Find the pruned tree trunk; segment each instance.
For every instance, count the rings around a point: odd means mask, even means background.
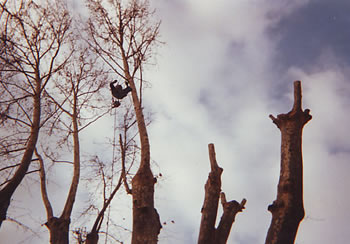
[[[276,119],[272,114],[270,117],[280,130],[282,135],[281,144],[281,164],[280,177],[278,185],[277,199],[267,208],[272,214],[272,219],[266,240],[266,244],[292,244],[294,242],[299,224],[304,217],[303,196],[303,176],[302,153],[302,131],[305,124],[312,118],[307,108],[304,112],[301,107],[302,100],[301,85],[301,81],[294,81],[294,105],[290,113],[278,115]]]
[[[198,240],[198,244],[226,244],[231,228],[235,218],[236,214],[244,209],[246,201],[244,198],[240,204],[236,201],[227,202],[225,195],[221,190],[221,176],[223,169],[219,167],[216,160],[214,144],[210,144],[208,145],[211,170],[209,174],[208,179],[205,185],[205,194],[204,203],[201,211],[202,215],[199,234]],[[217,229],[215,225],[220,195],[221,195],[221,200],[224,211]]]
[[[221,176],[223,169],[219,167],[216,161],[214,148],[214,144],[209,144],[209,155],[211,168],[211,172],[209,174],[208,179],[205,185],[205,196],[203,206],[201,211],[202,215],[198,240],[198,244],[209,244],[214,243],[215,235],[215,224],[221,189]]]
[[[242,199],[241,204],[234,200],[229,202],[226,202],[226,198],[224,193],[222,191],[221,196],[221,201],[223,209],[223,213],[220,221],[215,233],[215,244],[224,244],[227,242],[235,217],[237,213],[242,211],[245,207],[246,199]]]

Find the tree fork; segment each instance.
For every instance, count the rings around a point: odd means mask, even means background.
[[[281,131],[281,164],[280,177],[278,185],[277,198],[267,209],[272,213],[272,218],[266,239],[266,244],[292,244],[294,242],[299,224],[304,217],[303,196],[303,173],[302,150],[302,131],[304,126],[312,117],[309,113],[309,109],[302,110],[302,102],[301,81],[294,81],[294,104],[292,110],[286,114],[279,114],[276,118],[270,114],[270,117]]]
[[[216,159],[214,144],[209,144],[208,146],[210,163],[211,167],[211,171],[209,174],[208,179],[205,185],[205,196],[203,206],[201,211],[202,215],[199,234],[198,240],[198,244],[225,244],[229,236],[231,228],[237,213],[242,211],[247,200],[243,199],[241,203],[234,201],[227,202],[225,195],[221,190],[221,176],[223,169],[218,166]],[[216,220],[219,201],[220,196],[223,209],[223,214],[221,218],[220,222],[217,228],[215,228],[215,224]]]
[[[66,219],[62,217],[59,218],[55,217],[51,217],[45,224],[50,231],[50,243],[53,244],[68,244],[69,242],[69,232],[70,218]]]

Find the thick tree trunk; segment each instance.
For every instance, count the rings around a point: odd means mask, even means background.
[[[132,189],[131,191],[133,199],[133,217],[132,244],[156,244],[158,241],[158,237],[161,227],[159,216],[154,206],[154,185],[156,181],[150,167],[150,147],[146,125],[140,101],[138,97],[136,87],[134,81],[129,72],[129,66],[123,49],[121,49],[125,76],[132,90],[132,98],[139,132],[141,147],[141,157],[139,169],[132,180]]]
[[[132,244],[153,244],[157,243],[158,239],[157,238],[161,228],[161,226],[158,213],[154,207],[154,186],[155,180],[151,171],[149,167],[140,167],[132,181],[133,210],[133,223]]]
[[[301,103],[302,98],[301,91],[301,85],[300,81],[294,81],[294,105],[291,111],[286,114],[280,114],[276,118],[270,115],[270,117],[280,130],[282,135],[281,150],[281,164],[280,177],[278,185],[277,199],[267,208],[272,214],[272,219],[266,240],[266,244],[292,244],[294,242],[299,224],[304,217],[303,196],[302,142],[302,130],[305,124],[312,118],[308,109],[302,112]]]
[[[99,235],[98,237],[98,233],[97,231],[94,231],[90,232],[88,235],[87,233],[86,242],[84,243],[89,244],[96,244],[98,243]]]
[[[41,104],[41,84],[40,79],[38,79],[36,93],[33,98],[33,109],[31,131],[29,136],[27,145],[20,164],[11,180],[7,184],[0,192],[0,228],[2,223],[6,218],[8,208],[13,194],[25,176],[30,165],[39,135],[40,126]]]
[[[69,231],[70,219],[65,219],[61,217],[62,218],[51,217],[53,218],[50,218],[46,224],[46,225],[50,232],[50,243],[53,244],[69,244]]]
[[[223,169],[219,167],[216,161],[215,150],[213,143],[208,145],[211,170],[209,174],[208,179],[205,185],[205,197],[202,209],[202,215],[199,234],[198,240],[198,244],[225,244],[229,236],[231,228],[237,213],[242,211],[246,202],[244,198],[240,204],[236,201],[227,202],[225,195],[221,190],[221,176]],[[220,195],[223,208],[223,214],[220,221],[218,228],[215,228],[215,225]]]

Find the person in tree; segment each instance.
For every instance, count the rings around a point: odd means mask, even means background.
[[[115,84],[119,81],[115,80],[114,81],[110,83],[110,87],[112,95],[117,99],[117,100],[113,102],[113,108],[119,107],[120,105],[120,101],[118,100],[122,99],[127,96],[128,93],[132,91],[132,88],[127,84],[129,83],[125,82],[126,86],[126,88],[122,88],[122,86],[118,84],[115,87],[114,83]]]

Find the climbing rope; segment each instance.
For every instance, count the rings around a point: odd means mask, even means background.
[[[116,109],[112,109],[111,111],[111,115],[114,115],[113,124],[113,138],[112,147],[113,145],[112,154],[112,168],[111,170],[112,172],[110,188],[110,192],[109,196],[111,196],[113,189],[114,168],[115,161],[116,147],[116,141],[117,135],[116,137],[117,121],[117,111]],[[106,233],[105,244],[107,244],[107,238],[109,230],[109,223],[110,219],[111,205],[108,206],[108,211],[106,225]]]

